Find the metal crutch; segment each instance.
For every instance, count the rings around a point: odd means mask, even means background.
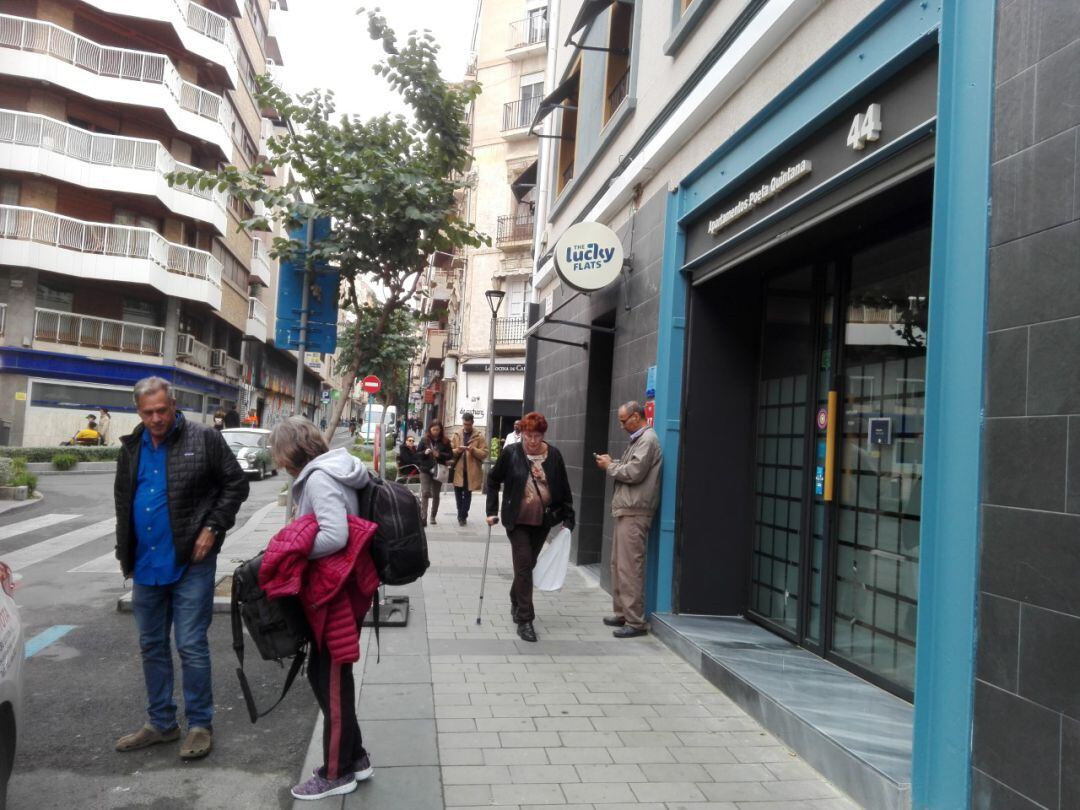
[[[492,525],[488,523],[483,566],[480,592],[478,610],[476,621],[477,626],[481,624],[481,618],[484,593],[489,555],[490,544],[492,531]]]

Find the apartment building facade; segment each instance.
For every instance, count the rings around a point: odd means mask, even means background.
[[[253,212],[217,190],[168,185],[167,172],[253,165],[273,128],[274,111],[260,109],[253,95],[256,74],[283,61],[270,27],[269,0],[153,0],[12,0],[0,12],[0,443],[49,446],[70,437],[86,413],[103,406],[113,411],[113,432],[120,436],[137,422],[130,401],[130,383],[149,374],[162,374],[175,383],[181,408],[192,418],[205,419],[220,407],[256,407],[266,391],[273,320],[272,294],[277,267],[267,253],[273,234],[245,232],[238,223]],[[310,380],[317,399],[319,380]]]
[[[460,424],[462,413],[473,412],[476,423],[502,437],[522,413],[525,359],[524,335],[531,290],[537,147],[529,131],[543,92],[547,36],[547,3],[543,0],[498,0],[479,4],[474,31],[475,60],[469,68],[482,90],[470,112],[472,165],[467,189],[461,192],[462,213],[492,240],[490,246],[466,249],[456,256],[437,254],[432,259],[424,305],[434,315],[428,325],[423,395],[430,413],[436,413],[448,425]],[[496,355],[491,358],[490,341],[493,315],[484,293],[493,289],[504,292],[495,323]],[[493,414],[487,414],[488,373],[494,361],[495,380]]]
[[[626,446],[614,414],[622,401],[646,401],[665,451],[662,499],[647,551],[647,601],[654,631],[864,807],[1015,807],[1049,796],[1031,756],[1060,771],[1072,741],[1051,731],[1071,726],[1072,709],[1055,686],[1068,669],[1049,660],[1047,646],[1075,649],[1075,632],[1034,609],[1063,603],[1041,593],[1003,555],[1019,528],[995,512],[991,626],[981,645],[977,638],[982,485],[1000,506],[1013,502],[1004,452],[987,445],[995,481],[982,461],[985,320],[987,283],[993,74],[1005,64],[1014,83],[998,101],[996,133],[1024,157],[995,167],[994,227],[1035,240],[1038,216],[1070,211],[1076,175],[1062,73],[1075,14],[1052,1],[996,4],[902,0],[673,0],[659,3],[565,0],[550,4],[549,78],[540,106],[534,323],[530,324],[525,406],[545,411],[581,504],[573,554],[608,581],[611,485],[590,460],[593,452]],[[557,268],[553,248],[571,224],[597,222],[613,230],[628,259],[617,282],[589,295],[575,293]],[[1011,768],[996,712],[1004,707],[1019,727],[1027,711],[1041,723],[1027,769]],[[1053,199],[1036,204],[1024,161],[1052,157],[1039,132],[1059,146]],[[1035,74],[1047,77],[1060,105],[1040,113],[1021,101]],[[1039,688],[1016,679],[1027,645],[1041,644]],[[1015,449],[1028,427],[1003,419],[986,438]],[[1012,363],[1021,362],[1024,331],[994,337]],[[1043,622],[1025,638],[1014,633],[1021,611]],[[1044,474],[1055,482],[1067,465],[1057,454]],[[1024,380],[1015,374],[997,378],[1002,396]],[[1051,553],[1034,567],[1050,571],[1064,559]],[[1040,321],[1025,303],[1017,324]],[[1067,807],[1063,786],[1045,806]]]

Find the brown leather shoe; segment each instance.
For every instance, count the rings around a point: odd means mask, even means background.
[[[118,739],[115,744],[115,750],[119,752],[127,752],[142,749],[153,745],[179,740],[180,732],[178,726],[166,731],[160,731],[148,723],[136,732],[125,735]]]
[[[202,727],[191,727],[180,749],[180,758],[187,760],[199,759],[209,754],[212,748],[212,733],[209,729]]]

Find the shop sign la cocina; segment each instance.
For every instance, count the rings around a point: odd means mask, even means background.
[[[592,222],[580,222],[568,228],[556,244],[554,254],[556,270],[561,279],[569,286],[581,292],[590,292],[602,289],[616,280],[623,266],[624,255],[621,241],[612,229],[600,223]]]

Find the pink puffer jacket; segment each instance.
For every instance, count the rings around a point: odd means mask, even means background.
[[[319,526],[313,515],[305,515],[290,523],[272,538],[265,552],[259,574],[259,584],[269,597],[299,596],[312,631],[313,639],[320,649],[329,648],[333,663],[351,663],[359,660],[360,626],[380,583],[369,552],[371,542],[377,527],[374,523],[352,516],[348,517],[349,535],[346,547],[336,553],[314,560],[308,560]]]

